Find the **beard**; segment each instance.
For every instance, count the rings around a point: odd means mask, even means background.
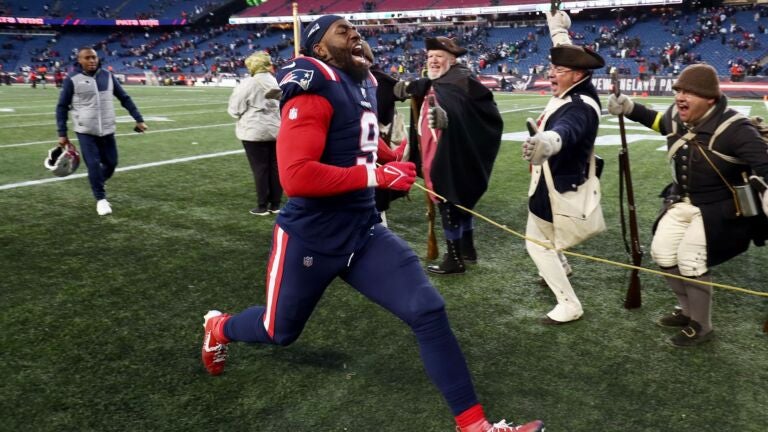
[[[329,63],[339,68],[350,75],[357,82],[363,81],[367,76],[369,69],[369,64],[361,64],[355,61],[351,53],[348,49],[338,47],[328,46],[327,49],[331,58]]]
[[[430,80],[435,80],[441,77],[447,73],[450,68],[450,66],[447,68],[442,68],[442,66],[439,70],[435,71],[434,71],[430,69],[427,70],[427,75]]]

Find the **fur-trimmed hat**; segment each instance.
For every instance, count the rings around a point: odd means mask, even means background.
[[[265,51],[259,51],[254,53],[248,57],[244,60],[244,64],[251,75],[254,75],[258,73],[270,72],[271,70],[272,63],[270,55]]]
[[[586,47],[578,45],[569,45],[565,44],[550,48],[551,63],[558,66],[562,66],[580,70],[597,69],[604,67],[605,63],[604,59],[598,54],[592,50]]]
[[[450,53],[457,57],[463,55],[467,53],[467,49],[459,46],[455,40],[455,39],[442,36],[432,38],[428,38],[425,40],[426,50],[442,50]]]
[[[674,91],[683,90],[705,98],[719,99],[721,95],[718,76],[716,70],[710,65],[703,63],[693,64],[688,66],[682,71],[677,80],[672,87]]]

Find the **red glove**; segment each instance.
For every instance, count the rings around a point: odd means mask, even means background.
[[[408,144],[408,139],[406,138],[405,137],[397,147],[393,149],[393,151],[396,157],[395,160],[398,161],[402,161],[404,156],[405,151]]]
[[[416,178],[416,173],[415,164],[411,162],[390,162],[386,164],[378,167],[375,170],[376,187],[401,191],[409,191]]]

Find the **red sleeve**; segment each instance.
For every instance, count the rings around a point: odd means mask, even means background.
[[[328,100],[316,94],[302,94],[287,101],[283,107],[281,115],[281,124],[277,139],[277,152],[278,166],[281,183],[287,196],[313,197],[333,196],[368,187],[368,175],[366,166],[342,167],[321,163],[320,159],[324,150],[326,137],[334,110]]]
[[[377,157],[377,162],[383,164],[397,160],[397,155],[384,140],[380,137],[378,142]]]

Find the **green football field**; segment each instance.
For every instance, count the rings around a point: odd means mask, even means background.
[[[341,282],[333,282],[298,341],[287,348],[233,344],[225,374],[209,377],[200,362],[203,314],[211,307],[232,313],[264,301],[265,264],[269,250],[273,218],[249,215],[255,204],[254,182],[226,106],[231,88],[126,87],[151,127],[145,134],[132,133],[133,121],[117,103],[120,168],[107,185],[114,214],[99,218],[82,165],[74,176],[55,180],[42,164],[57,137],[54,112],[58,90],[49,85],[47,89],[20,86],[0,88],[0,431],[452,431],[451,413],[424,373],[410,329]],[[714,308],[715,341],[696,348],[673,348],[665,342],[673,333],[654,324],[655,318],[671,310],[675,300],[659,275],[641,272],[643,307],[629,311],[622,307],[630,272],[604,260],[628,263],[619,222],[618,163],[618,122],[607,114],[602,120],[596,152],[605,159],[603,205],[608,231],[574,249],[572,282],[586,310],[580,322],[558,327],[540,325],[538,319],[555,305],[552,293],[537,284],[538,275],[519,237],[479,219],[475,233],[480,261],[461,276],[430,277],[446,300],[449,315],[475,379],[476,390],[490,418],[519,422],[541,417],[553,432],[768,431],[768,335],[761,330],[768,317],[768,298],[717,287]],[[488,190],[475,211],[519,234],[525,230],[528,165],[520,157],[526,117],[536,117],[548,99],[544,94],[496,94],[505,122],[505,135]],[[642,246],[650,249],[650,229],[659,207],[658,193],[670,179],[661,136],[628,121],[627,130]],[[397,200],[387,214],[391,229],[409,242],[421,257],[425,255],[427,234],[423,191],[414,188],[408,199]],[[766,248],[756,248],[713,270],[715,282],[767,293]],[[730,105],[750,115],[767,115],[764,101],[730,100]],[[637,98],[662,110],[672,101],[668,98]],[[642,266],[656,269],[647,253]]]

